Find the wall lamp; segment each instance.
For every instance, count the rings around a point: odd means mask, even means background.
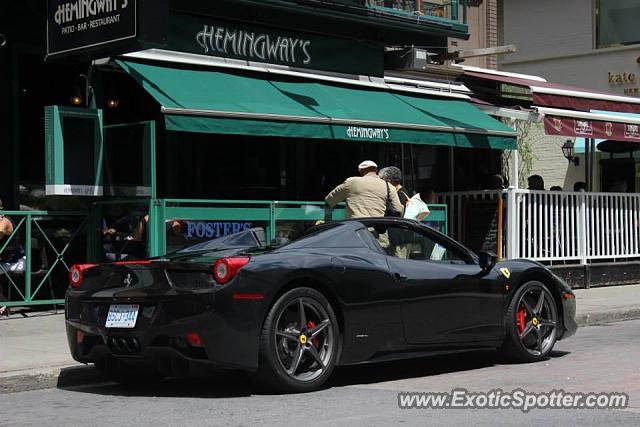
[[[570,140],[568,140],[563,144],[562,149],[562,150],[564,157],[570,162],[568,163],[572,163],[576,166],[580,165],[579,164],[579,157],[575,156],[575,149],[574,142]]]
[[[78,106],[82,105],[89,108],[92,92],[93,94],[93,89],[89,83],[89,78],[83,74],[79,74],[76,78],[74,85],[73,90],[72,96],[70,100],[73,105]]]
[[[5,35],[0,33],[0,47],[4,47],[7,43],[7,39]]]

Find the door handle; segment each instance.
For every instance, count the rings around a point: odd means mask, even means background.
[[[394,273],[394,275],[395,279],[399,281],[408,279],[408,277],[399,273]]]

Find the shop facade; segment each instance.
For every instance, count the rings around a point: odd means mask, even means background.
[[[316,221],[341,218],[341,208],[328,212],[321,200],[329,190],[355,172],[355,165],[366,158],[403,168],[413,190],[431,184],[441,191],[478,180],[470,173],[453,179],[450,170],[455,157],[485,177],[499,170],[500,152],[516,145],[513,131],[469,104],[469,92],[462,85],[385,77],[385,49],[393,45],[446,43],[447,36],[466,37],[465,2],[420,3],[421,10],[395,9],[389,5],[364,2],[336,2],[327,10],[310,1],[283,8],[283,2],[221,1],[215,8],[196,2],[152,2],[109,2],[101,12],[83,8],[83,2],[51,1],[47,8],[29,4],[12,6],[12,22],[3,19],[1,30],[8,42],[1,48],[4,98],[3,107],[7,165],[0,190],[6,216],[12,219],[26,264],[21,274],[5,274],[14,293],[9,305],[46,304],[60,297],[70,263],[160,255],[196,242],[254,227],[264,227],[268,239],[282,242],[295,238]],[[447,231],[446,206],[434,206],[431,224]],[[22,28],[29,20],[38,22],[43,31],[32,33]],[[279,19],[286,10],[289,20]]]
[[[506,71],[542,76],[550,81],[636,98],[640,96],[640,31],[634,20],[640,12],[638,3],[631,0],[599,0],[589,1],[571,0],[559,3],[550,1],[531,2],[516,0],[500,2],[500,15],[502,19],[501,43],[512,43],[518,46],[518,52],[501,57],[500,68]],[[596,142],[594,189],[598,191],[610,191],[621,186],[622,181],[629,191],[636,192],[640,189],[640,166],[636,150],[627,150],[622,146],[612,147],[605,145],[602,151],[597,148],[602,139]],[[576,141],[576,151],[582,163],[576,167],[567,167],[559,151],[543,154],[538,161],[541,165],[552,165],[565,171],[562,177],[549,173],[549,180],[557,183],[564,178],[569,188],[575,181],[584,181],[578,172],[586,164],[585,140],[580,136]],[[595,110],[591,112],[601,114],[604,110]],[[532,32],[536,33],[537,37],[529,37]],[[553,138],[548,143],[553,144]]]

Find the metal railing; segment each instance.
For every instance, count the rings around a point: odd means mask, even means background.
[[[454,21],[458,21],[460,8],[462,2],[459,0],[434,0],[430,1],[422,0],[368,0],[367,4],[369,8],[385,12],[407,16],[433,18]],[[464,12],[466,12],[466,5],[463,4]],[[465,20],[466,24],[466,13],[463,13]]]
[[[466,244],[469,237],[464,231],[469,225],[470,208],[478,201],[486,201],[488,209],[495,210],[496,216],[502,218],[499,228],[486,228],[492,232],[503,232],[503,238],[487,234],[486,239],[498,241],[502,252],[508,258],[525,258],[544,262],[575,261],[585,264],[597,260],[624,260],[640,257],[640,194],[565,192],[537,191],[509,189],[503,190],[445,193],[440,196],[441,201],[449,206],[451,235]]]
[[[582,263],[599,259],[626,259],[640,257],[640,230],[638,225],[640,218],[640,195],[613,193],[552,192],[518,190],[513,192],[514,202],[519,213],[513,217],[514,226],[518,239],[513,256],[535,259],[542,261],[578,260]]]
[[[56,304],[62,304],[64,291],[66,287],[69,268],[73,263],[81,262],[87,258],[87,244],[79,238],[86,231],[87,214],[79,212],[13,211],[0,211],[3,216],[10,218],[14,226],[11,234],[5,237],[0,245],[0,305],[9,307]],[[10,257],[11,261],[6,261]]]
[[[298,238],[310,227],[321,221],[344,219],[344,206],[330,209],[322,202],[292,201],[157,199],[128,199],[124,200],[111,200],[94,203],[90,213],[78,212],[19,211],[1,211],[2,215],[10,218],[14,226],[12,233],[0,242],[0,306],[27,306],[64,304],[63,294],[67,287],[69,267],[74,263],[97,262],[104,261],[104,229],[108,226],[104,220],[106,215],[115,215],[114,208],[121,215],[135,215],[139,219],[149,213],[146,225],[147,242],[137,242],[143,244],[147,256],[158,256],[191,244],[233,233],[249,227],[264,227],[267,240],[280,239],[280,243]],[[431,213],[425,222],[447,233],[447,207],[442,205],[431,205]],[[172,233],[171,222],[178,222],[182,233]]]

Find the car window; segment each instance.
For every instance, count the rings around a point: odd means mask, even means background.
[[[428,261],[442,261],[446,262],[457,261],[463,261],[462,257],[445,243],[437,242],[427,236],[408,228],[393,226],[389,226],[382,229],[379,227],[371,227],[370,231],[386,254],[392,256],[403,259],[408,259]]]

